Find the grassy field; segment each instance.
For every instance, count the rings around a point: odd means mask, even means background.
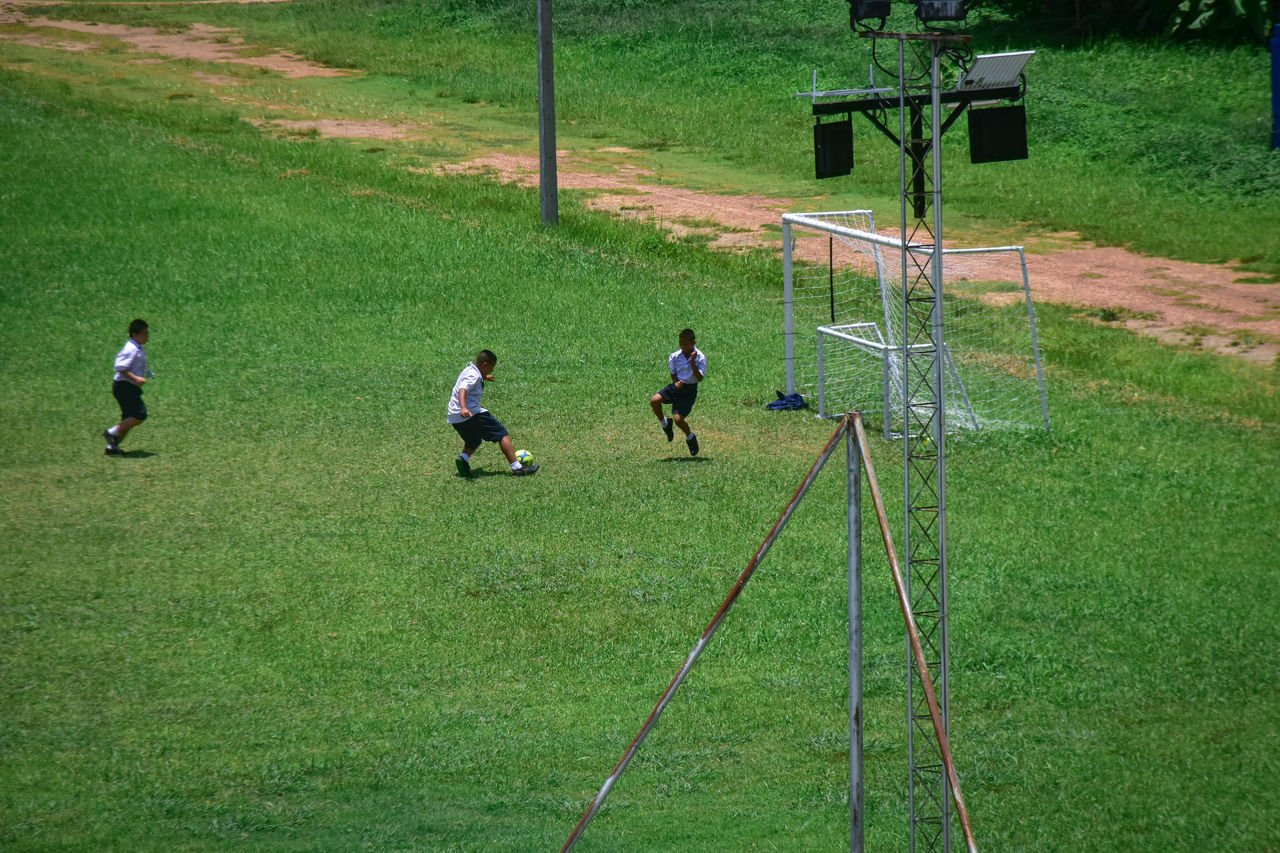
[[[969,26],[975,52],[1035,49],[1028,71],[1029,161],[973,165],[966,162],[964,120],[948,132],[945,188],[952,235],[996,230],[1026,243],[1035,229],[1075,231],[1096,242],[1174,258],[1238,262],[1243,268],[1273,278],[1280,272],[1280,158],[1270,151],[1269,56],[1265,44],[1226,48],[1144,42],[1072,41],[1055,25],[1041,28],[974,13]],[[848,32],[846,9],[823,0],[617,2],[613,0],[573,0],[555,9],[557,142],[576,155],[619,144],[635,150],[632,160],[692,185],[821,201],[822,209],[873,208],[896,221],[898,206],[897,148],[864,121],[855,127],[858,164],[853,177],[814,182],[808,103],[791,95],[809,89],[815,69],[824,88],[865,84],[869,57],[867,43]],[[347,0],[310,0],[304,3],[228,4],[65,4],[42,9],[46,15],[171,28],[198,22],[234,28],[263,45],[288,45],[311,60],[366,72],[360,81],[274,79],[252,71],[217,68],[253,88],[250,96],[230,99],[190,80],[191,63],[128,69],[115,55],[63,54],[54,77],[77,96],[167,124],[196,105],[205,128],[251,119],[307,118],[320,112],[355,119],[410,117],[433,122],[433,138],[387,147],[412,161],[436,162],[503,148],[536,153],[536,69],[534,5],[513,0],[358,3]],[[44,63],[47,52],[8,43],[5,51],[29,70]],[[279,111],[277,90],[303,101],[297,116]],[[900,2],[892,26],[914,28],[908,5]]]
[[[538,196],[476,178],[439,178],[387,167],[390,156],[311,139],[271,139],[201,99],[152,101],[141,86],[80,82],[89,58],[70,57],[64,80],[0,69],[0,306],[11,426],[0,450],[0,846],[10,850],[524,850],[558,848],[714,612],[833,427],[804,414],[764,410],[782,380],[778,260],[759,254],[725,257],[584,211],[566,194],[560,229],[538,229]],[[1279,848],[1276,584],[1280,407],[1276,371],[1167,348],[1040,307],[1054,432],[959,439],[949,446],[953,742],[982,850],[1266,850]],[[848,841],[843,481],[824,474],[584,839],[581,850],[838,849]],[[867,829],[871,849],[905,850],[905,652],[885,560],[867,544]],[[501,357],[485,400],[545,467],[535,478],[510,478],[493,447],[481,451],[475,480],[453,476],[454,436],[442,417],[453,378],[482,345]],[[646,407],[682,326],[697,328],[711,371],[694,417],[704,452],[695,460],[663,440]],[[150,419],[128,438],[125,458],[105,459],[97,434],[116,417],[106,370],[134,315],[152,323]],[[298,9],[201,9],[305,44],[355,16],[351,5],[310,3],[316,25],[301,26]],[[404,34],[385,24],[350,30],[350,64],[394,63]],[[893,519],[901,518],[900,446],[871,439]],[[505,44],[458,5],[458,38]],[[389,77],[364,83],[368,96],[408,91]],[[626,67],[624,44],[600,58]],[[417,7],[382,6],[377,22]]]

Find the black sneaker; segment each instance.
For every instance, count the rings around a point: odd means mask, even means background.
[[[689,450],[692,456],[697,456],[699,449],[698,441],[695,435],[689,435],[686,440]]]
[[[468,461],[459,456],[458,456],[455,461],[459,476],[466,478],[471,477],[471,469]]]
[[[124,456],[123,452],[118,445],[110,445],[105,449],[104,454],[108,456]]]
[[[539,465],[535,464],[529,464],[512,470],[512,474],[515,476],[531,475],[535,473],[539,470]]]
[[[674,436],[673,423],[671,419],[666,419],[665,424],[662,428],[666,436],[668,442],[672,441]]]
[[[113,448],[119,450],[119,439],[108,431],[110,430],[104,430],[102,436],[106,441],[109,450]]]

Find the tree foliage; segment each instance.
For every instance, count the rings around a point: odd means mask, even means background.
[[[1154,36],[1161,35],[1242,43],[1267,37],[1280,12],[1280,0],[982,0],[982,5],[998,9],[1017,18],[1045,17],[1058,19],[1081,33],[1099,35],[1114,33]]]

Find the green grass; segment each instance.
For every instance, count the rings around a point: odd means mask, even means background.
[[[1028,71],[1029,161],[974,165],[967,163],[964,120],[950,130],[945,154],[948,215],[961,227],[1027,227],[1077,231],[1097,242],[1180,259],[1236,262],[1270,276],[1280,275],[1280,159],[1270,150],[1269,57],[1264,43],[1234,48],[1123,41],[1068,41],[1060,32],[975,12],[969,26],[976,52],[1036,49]],[[872,207],[896,220],[898,182],[897,147],[864,121],[856,127],[857,166],[853,178],[812,181],[811,118],[805,102],[790,95],[809,88],[815,68],[822,87],[842,87],[866,81],[868,44],[849,33],[843,11],[825,0],[733,2],[722,0],[622,3],[581,0],[555,11],[558,143],[572,151],[622,144],[694,183],[712,176],[718,186],[749,192],[769,192],[843,208]],[[372,5],[326,0],[310,3],[182,7],[65,5],[49,13],[146,24],[202,21],[235,27],[268,44],[290,44],[315,61],[367,70],[381,102],[454,116],[481,147],[515,133],[532,145],[537,97],[534,8],[523,2],[469,4],[430,0]],[[907,5],[899,4],[899,28],[913,28]]]
[[[350,145],[267,139],[215,105],[119,96],[0,70],[0,299],[10,427],[0,453],[0,845],[12,850],[553,849],[562,843],[830,433],[831,423],[762,408],[782,381],[778,261],[760,254],[727,258],[565,205],[559,229],[539,230],[537,195],[476,180],[412,175]],[[1170,349],[1040,307],[1054,432],[969,438],[949,445],[953,741],[982,850],[1264,850],[1277,847],[1276,573],[1280,404],[1275,370]],[[843,482],[824,473],[582,842],[581,850],[840,849],[848,833]],[[884,559],[867,540],[867,840],[874,849],[905,849],[904,645]],[[501,356],[486,401],[545,466],[535,478],[512,479],[488,446],[472,482],[452,476],[456,441],[442,414],[455,375],[481,345]],[[646,406],[681,327],[692,324],[712,364],[694,419],[705,451],[693,462],[663,442]],[[97,433],[116,417],[106,370],[132,316],[151,321],[151,419],[129,437],[123,459],[104,459]],[[872,441],[894,524],[901,518],[900,446]],[[369,35],[355,28],[351,61],[366,66]],[[239,14],[266,19],[295,12],[256,8]]]

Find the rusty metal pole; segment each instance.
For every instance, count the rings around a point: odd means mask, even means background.
[[[849,652],[850,800],[851,853],[861,853],[864,849],[864,825],[863,720],[862,570],[861,523],[860,438],[853,429],[849,429],[846,436],[847,456],[847,497]],[[846,418],[860,425],[861,413],[849,413]]]
[[[860,416],[853,419],[853,428],[856,432],[872,501],[902,614],[906,625],[911,654],[922,685],[943,772],[949,782],[949,794],[956,807],[968,853],[977,853],[978,848],[955,768],[941,707],[930,677],[930,666],[926,657],[907,588],[907,582],[900,565]]]
[[[830,457],[837,449],[844,432],[851,429],[852,417],[847,415],[841,421],[770,531],[724,600],[716,613],[638,732],[561,849],[561,853],[571,851],[646,738],[702,653],[749,581],[763,561],[812,484]]]

